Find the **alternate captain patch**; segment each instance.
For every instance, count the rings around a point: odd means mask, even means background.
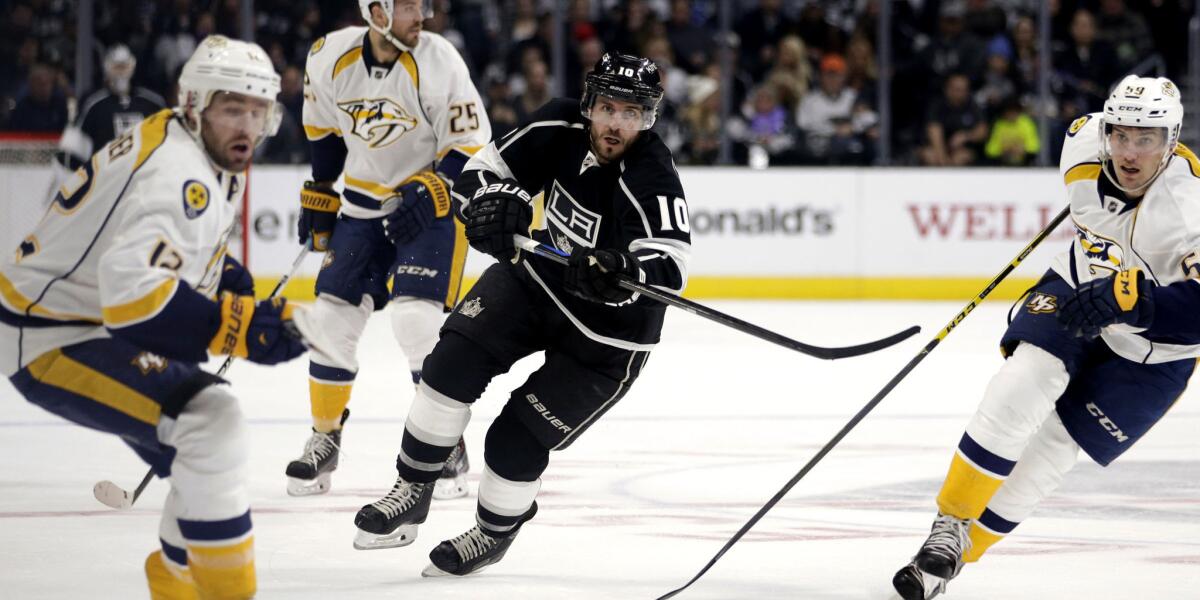
[[[183,186],[183,202],[185,215],[190,219],[198,218],[206,210],[209,205],[210,194],[208,188],[202,183],[193,179],[185,182]]]
[[[1073,136],[1079,132],[1090,119],[1091,115],[1085,115],[1078,118],[1072,122],[1068,129],[1068,135]]]

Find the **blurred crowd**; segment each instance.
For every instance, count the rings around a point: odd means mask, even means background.
[[[653,59],[663,71],[666,94],[656,128],[683,164],[715,164],[724,134],[732,140],[732,159],[741,164],[873,164],[879,137],[876,41],[880,0],[733,0],[732,36],[720,35],[717,0],[437,0],[436,15],[425,26],[445,36],[461,51],[486,102],[496,135],[502,135],[552,96],[553,6],[566,5],[562,37],[567,46],[562,93],[578,98],[585,73],[604,51],[636,53]],[[1193,9],[1187,0],[1049,0],[1052,19],[1052,99],[1039,102],[1038,0],[892,0],[892,165],[1029,165],[1039,152],[1038,115],[1050,117],[1052,149],[1060,147],[1064,125],[1081,113],[1099,110],[1109,86],[1130,70],[1181,78],[1186,70],[1187,22]],[[60,132],[88,91],[73,88],[76,0],[0,0],[0,129]],[[173,81],[199,39],[213,32],[238,37],[238,0],[108,0],[95,2],[96,80],[102,85],[99,66],[105,47],[127,44],[138,61],[133,83],[174,101]],[[363,23],[354,0],[254,0],[255,39],[268,51],[283,79],[281,100],[288,112],[281,134],[263,149],[262,161],[300,163],[308,159],[300,121],[304,59],[313,41],[330,30]],[[727,91],[733,103],[732,119],[721,119],[721,97]],[[734,69],[731,79],[722,77],[723,57]]]

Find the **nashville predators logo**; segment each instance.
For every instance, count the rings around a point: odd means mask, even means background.
[[[141,352],[135,357],[131,363],[133,366],[137,367],[143,376],[149,375],[152,372],[163,372],[167,368],[168,362],[166,358],[147,352]]]
[[[210,194],[208,188],[202,183],[196,180],[187,180],[183,186],[183,206],[185,214],[189,219],[194,219],[200,216],[206,210],[209,205]]]
[[[1116,242],[1098,235],[1076,224],[1076,234],[1078,243],[1090,265],[1093,267],[1092,272],[1096,273],[1094,267],[1099,267],[1108,270],[1119,270],[1123,262],[1123,250]]]
[[[354,120],[351,132],[367,142],[371,148],[380,148],[392,144],[407,132],[414,129],[418,123],[417,119],[409,114],[402,106],[392,100],[385,99],[354,100],[337,104],[339,108]]]
[[[1033,294],[1030,300],[1026,303],[1026,307],[1030,313],[1037,314],[1055,313],[1057,309],[1057,300],[1055,296],[1048,294],[1038,292]]]

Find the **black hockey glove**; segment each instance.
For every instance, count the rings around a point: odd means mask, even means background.
[[[301,191],[301,211],[298,221],[298,236],[300,245],[306,245],[313,252],[325,252],[340,208],[340,196],[334,190],[312,181],[306,181]]]
[[[384,218],[384,226],[386,235],[391,242],[397,246],[407,244],[414,240],[438,218],[449,214],[450,204],[449,187],[436,173],[427,170],[415,174],[397,188],[396,193],[400,200],[399,204],[393,212]]]
[[[507,181],[479,188],[464,212],[465,222],[465,233],[471,247],[501,260],[511,260],[515,253],[515,246],[512,238],[513,234],[528,235],[532,220],[532,209],[529,195],[514,182]]]
[[[573,295],[594,302],[618,305],[626,303],[632,298],[633,292],[619,286],[619,282],[622,277],[627,277],[636,281],[640,280],[640,268],[636,257],[630,254],[614,250],[581,249],[573,253],[570,257],[564,281],[564,290]]]
[[[1149,327],[1154,319],[1154,284],[1145,279],[1141,269],[1136,268],[1121,272],[1110,278],[1100,278],[1080,284],[1074,295],[1066,299],[1058,309],[1057,317],[1061,325],[1073,335],[1090,339],[1098,337],[1104,327],[1117,323],[1128,324],[1137,327]]]
[[[218,285],[218,293],[227,291],[238,295],[255,296],[254,280],[245,267],[233,257],[227,254],[224,259],[224,264],[220,281]]]

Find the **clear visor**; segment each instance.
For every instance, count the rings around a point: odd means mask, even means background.
[[[1161,127],[1127,127],[1113,126],[1106,137],[1109,153],[1115,155],[1127,155],[1134,154],[1138,155],[1149,154],[1160,156],[1166,148],[1168,135],[1166,129]]]
[[[654,112],[639,105],[598,95],[593,102],[586,116],[592,121],[593,125],[601,130],[610,128],[627,131],[640,131],[650,129],[654,123],[655,117]]]
[[[394,7],[396,16],[405,19],[431,19],[434,15],[433,4],[432,0],[396,0]]]
[[[282,116],[282,107],[277,102],[230,92],[216,92],[212,96],[203,113],[205,119],[222,130],[245,134],[252,139],[260,142],[267,137],[275,135],[278,130]]]

